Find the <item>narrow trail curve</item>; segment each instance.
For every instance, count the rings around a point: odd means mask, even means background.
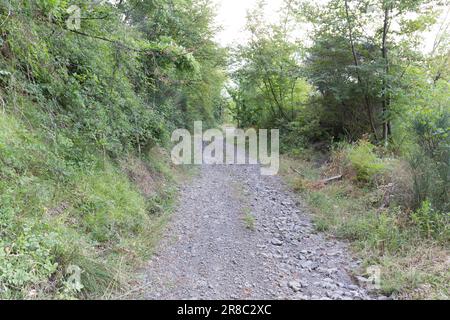
[[[344,243],[330,239],[315,232],[310,219],[295,198],[283,184],[280,178],[275,176],[261,176],[258,166],[244,165],[205,165],[192,183],[182,188],[180,204],[172,219],[164,239],[144,272],[145,289],[142,298],[147,299],[353,299],[371,299],[367,292],[353,283],[348,272],[359,264],[351,258]],[[255,218],[254,229],[250,231],[243,218],[250,213]]]

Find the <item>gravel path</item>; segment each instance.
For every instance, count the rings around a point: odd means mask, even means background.
[[[336,241],[314,231],[310,219],[296,199],[276,176],[261,176],[259,166],[226,165],[202,166],[200,175],[182,189],[180,204],[172,219],[164,239],[145,271],[145,288],[143,298],[148,299],[369,299],[367,292],[353,283],[347,271],[358,268],[358,262],[351,259],[343,242]]]

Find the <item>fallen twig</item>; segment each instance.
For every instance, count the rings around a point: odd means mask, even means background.
[[[340,180],[344,177],[342,175],[338,175],[338,176],[331,177],[326,179],[321,180],[320,182],[326,184],[327,184],[334,181],[339,180]]]
[[[292,170],[296,173],[302,176],[303,178],[304,176],[304,174],[303,174],[299,171],[295,169],[292,167],[290,167],[291,169]]]

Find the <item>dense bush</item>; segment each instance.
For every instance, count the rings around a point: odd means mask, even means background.
[[[414,117],[412,122],[413,136],[418,146],[411,152],[410,159],[410,163],[414,170],[414,184],[416,197],[416,204],[419,206],[424,201],[428,199],[432,202],[434,207],[447,212],[450,212],[450,117],[448,110],[442,112],[429,110],[424,110]]]
[[[426,200],[422,204],[420,208],[412,214],[412,220],[418,227],[421,232],[425,237],[434,238],[445,241],[450,241],[450,213],[445,213],[434,210],[430,202]]]
[[[327,168],[332,174],[343,174],[345,179],[356,182],[368,192],[370,196],[369,202],[379,206],[379,210],[386,209],[399,209],[403,214],[403,225],[415,225],[423,236],[445,242],[449,240],[448,233],[450,224],[449,213],[444,209],[448,202],[443,201],[438,196],[442,195],[442,188],[448,191],[448,187],[442,186],[442,181],[437,174],[438,172],[432,158],[421,159],[414,153],[414,159],[418,165],[414,167],[414,163],[390,158],[383,158],[377,154],[376,147],[366,140],[361,140],[354,144],[342,142],[335,144],[332,150],[331,161]],[[391,210],[386,213],[386,220],[396,210]],[[367,223],[367,218],[363,217],[362,224]],[[356,218],[355,222],[360,221]],[[401,215],[396,214],[399,218]],[[398,217],[390,217],[396,219]]]
[[[375,146],[369,142],[364,140],[360,140],[358,144],[349,150],[348,155],[348,159],[356,172],[356,177],[359,181],[364,182],[369,182],[373,181],[375,176],[381,174],[385,168],[385,164],[383,164],[382,159],[377,156],[374,152]]]

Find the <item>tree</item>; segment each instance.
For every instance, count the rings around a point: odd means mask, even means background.
[[[329,109],[340,119],[334,124],[330,123],[331,127],[337,126],[335,133],[348,134],[357,137],[366,132],[371,132],[375,141],[380,141],[381,136],[386,145],[392,134],[392,123],[395,113],[395,94],[402,86],[404,71],[411,65],[422,62],[423,56],[420,51],[420,34],[434,23],[436,14],[431,8],[436,8],[437,1],[421,1],[367,0],[363,1],[343,0],[332,0],[324,7],[315,6],[308,3],[298,7],[297,14],[314,26],[312,37],[313,45],[309,48],[306,63],[306,69],[312,82],[320,88],[325,100],[330,104]],[[350,114],[353,120],[347,121],[339,117],[339,113]],[[361,119],[361,126],[354,126],[356,119]],[[361,110],[366,110],[366,116],[362,118]]]
[[[289,21],[291,14],[289,4],[284,10],[281,21],[277,24],[263,24],[263,18],[264,2],[259,2],[257,9],[248,15],[247,29],[250,34],[249,44],[239,47],[234,58],[235,71],[231,75],[239,89],[231,95],[235,98],[237,117],[242,125],[260,126],[265,125],[287,127],[290,122],[294,121],[305,101],[305,93],[308,89],[302,77],[302,71],[300,65],[301,49],[295,41],[289,39]]]

